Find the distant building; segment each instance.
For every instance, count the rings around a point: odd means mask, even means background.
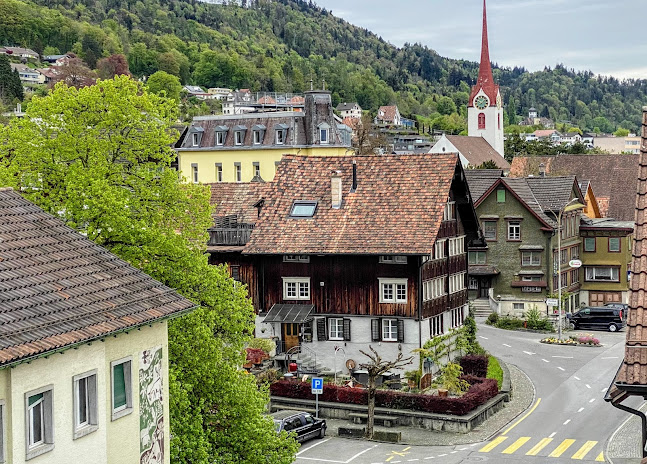
[[[38,60],[39,58],[39,54],[31,49],[19,47],[0,47],[0,54],[5,54],[11,56],[27,59]]]
[[[383,106],[379,108],[375,121],[376,124],[392,125],[399,126],[402,124],[401,116],[399,110],[397,106],[393,105],[394,106]]]
[[[342,119],[349,118],[357,119],[361,119],[362,115],[362,109],[357,102],[353,103],[342,103],[338,104],[336,110],[340,115]]]
[[[226,96],[221,99],[222,103],[223,115],[236,115],[259,112],[302,111],[305,103],[304,95],[300,94],[269,92],[251,92],[248,88],[229,92]]]
[[[195,97],[201,100],[212,99],[216,99],[215,95],[204,91],[200,86],[188,85],[184,85],[183,89],[188,95],[190,97]]]
[[[228,94],[232,92],[232,90],[227,88],[209,88],[207,91],[208,94],[213,95],[215,99],[221,100],[225,98]]]
[[[20,79],[23,84],[44,84],[46,81],[46,77],[37,69],[33,69],[23,64],[15,63],[10,63],[12,70],[17,70],[19,74]]]
[[[537,110],[532,106],[529,111],[528,117],[520,122],[519,125],[524,126],[534,126],[539,125],[544,127],[548,129],[554,129],[554,123],[551,119],[543,117],[539,117]]]
[[[597,137],[593,138],[593,147],[599,148],[612,154],[620,154],[624,153],[631,154],[640,154],[640,137],[632,135],[625,137]]]
[[[448,153],[452,152],[459,153],[462,164],[465,168],[470,167],[474,168],[479,166],[488,161],[493,161],[497,167],[503,170],[507,173],[510,169],[510,163],[497,152],[484,137],[468,136],[443,135],[429,152],[435,154]]]

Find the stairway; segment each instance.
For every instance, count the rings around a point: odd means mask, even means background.
[[[479,318],[480,317],[486,318],[492,312],[489,303],[489,299],[485,298],[481,299],[470,300],[475,312],[475,317]]]

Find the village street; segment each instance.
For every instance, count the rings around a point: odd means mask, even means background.
[[[479,324],[479,342],[489,351],[507,363],[515,365],[528,375],[535,387],[535,398],[530,408],[492,437],[489,441],[455,446],[409,445],[394,445],[342,439],[333,436],[337,430],[330,430],[330,436],[320,441],[315,440],[304,444],[297,456],[296,463],[314,462],[354,464],[402,463],[426,461],[447,463],[490,462],[499,463],[545,462],[564,463],[576,460],[604,462],[606,458],[606,445],[614,431],[628,418],[627,414],[614,408],[602,399],[622,359],[626,333],[594,332],[604,346],[600,348],[587,347],[553,346],[539,343],[541,334],[506,331]],[[640,402],[634,401],[631,406],[637,406]]]

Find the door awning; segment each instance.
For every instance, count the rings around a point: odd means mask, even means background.
[[[312,320],[311,314],[314,309],[314,305],[310,304],[274,304],[263,321],[266,323],[270,322],[293,323],[303,323]]]

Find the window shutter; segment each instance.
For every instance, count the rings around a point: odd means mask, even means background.
[[[345,341],[350,341],[351,339],[351,320],[346,318],[344,319],[343,320],[343,337]]]
[[[44,396],[43,403],[41,403],[41,407],[43,407],[44,431],[44,441],[49,444],[54,443],[53,428],[53,407],[52,390],[48,390],[50,391],[44,392]]]
[[[373,319],[372,318],[371,323],[372,341],[380,341],[381,339],[381,323],[380,319]]]
[[[397,323],[397,338],[400,343],[404,342],[404,320],[398,320]]]
[[[318,318],[317,321],[317,340],[320,341],[325,341],[328,339],[328,335],[326,325],[326,319],[324,318]]]

